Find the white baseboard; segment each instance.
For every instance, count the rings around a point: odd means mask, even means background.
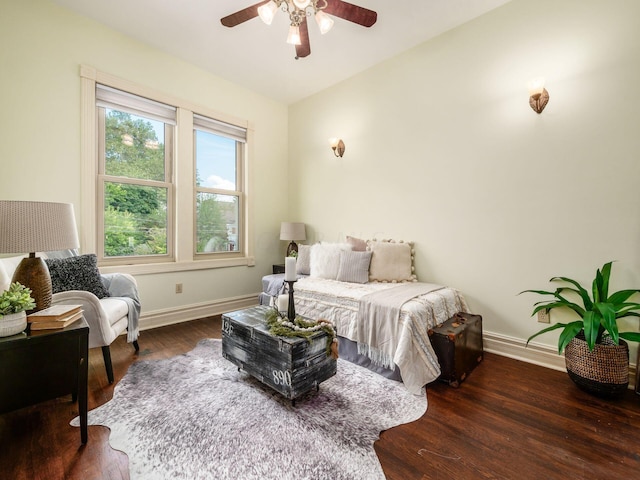
[[[558,355],[556,348],[545,345],[537,344],[532,342],[527,346],[524,340],[492,332],[483,331],[483,336],[484,350],[488,352],[533,364],[560,371],[566,372],[565,360],[563,355]],[[635,365],[630,364],[629,371],[629,388],[634,388],[636,371]]]
[[[173,308],[158,310],[147,312],[143,310],[140,320],[140,330],[146,330],[212,316],[256,305],[258,296],[257,294],[234,297]]]

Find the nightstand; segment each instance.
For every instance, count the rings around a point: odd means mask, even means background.
[[[281,274],[285,273],[285,265],[283,264],[275,264],[273,265],[272,266],[272,274]]]

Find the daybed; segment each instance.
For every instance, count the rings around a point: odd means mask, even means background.
[[[428,330],[444,322],[457,313],[469,311],[464,297],[454,289],[439,285],[418,282],[413,267],[413,244],[409,242],[377,241],[364,241],[348,237],[345,244],[318,244],[311,246],[300,245],[297,264],[298,281],[294,285],[295,313],[310,318],[324,318],[334,322],[340,339],[340,357],[367,367],[390,378],[401,379],[409,391],[418,394],[424,385],[433,381],[440,375],[440,366],[429,340]],[[276,296],[285,291],[284,274],[276,274],[263,277],[263,292],[260,297],[260,304],[274,304]]]

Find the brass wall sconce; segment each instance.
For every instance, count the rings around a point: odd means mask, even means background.
[[[528,85],[530,97],[529,99],[529,103],[531,107],[535,112],[539,114],[543,111],[547,104],[549,100],[549,95],[547,91],[544,87],[545,79],[541,77],[530,80],[529,85]]]
[[[340,139],[336,138],[335,138],[328,139],[335,156],[340,158],[343,157],[345,150],[345,146],[344,142]]]

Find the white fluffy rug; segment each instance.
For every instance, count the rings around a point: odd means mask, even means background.
[[[202,341],[189,353],[165,360],[135,362],[116,387],[112,401],[89,412],[89,425],[105,425],[111,429],[110,444],[128,455],[131,479],[186,479],[245,480],[258,479],[369,480],[385,478],[372,445],[382,430],[421,418],[427,406],[426,394],[415,396],[407,392],[402,384],[384,378],[363,368],[339,359],[337,374],[321,384],[319,392],[312,391],[297,400],[295,405],[237,368],[221,356],[221,340],[209,339]],[[78,425],[77,417],[71,424]]]

